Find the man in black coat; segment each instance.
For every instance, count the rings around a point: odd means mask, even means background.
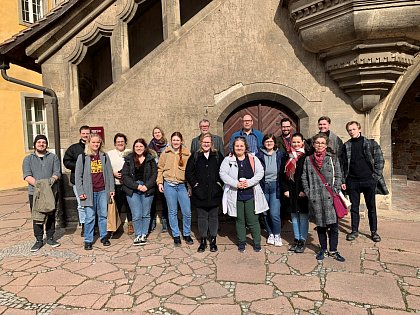
[[[63,163],[66,168],[71,170],[70,182],[73,186],[73,190],[77,201],[77,205],[79,218],[79,222],[82,227],[81,236],[83,236],[84,230],[85,217],[85,213],[84,209],[81,205],[79,195],[76,190],[75,179],[75,171],[77,159],[80,154],[84,153],[85,148],[85,144],[90,134],[90,127],[86,125],[79,127],[80,138],[79,142],[72,144],[66,151],[63,159]]]

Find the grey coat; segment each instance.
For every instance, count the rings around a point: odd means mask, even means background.
[[[336,223],[337,219],[332,199],[330,194],[323,184],[310,159],[313,155],[306,157],[302,175],[302,185],[305,193],[308,197],[309,201],[309,208],[311,215],[314,217],[316,226],[326,227],[326,225]],[[327,152],[320,171],[329,185],[332,189],[334,193],[338,193],[341,188],[342,178],[340,166],[338,159],[330,153]],[[334,186],[333,183],[333,168],[334,166]],[[333,165],[331,163],[332,160]]]
[[[86,207],[84,206],[93,207],[93,191],[90,161],[90,156],[80,154],[77,159],[75,173],[75,179],[76,189],[79,195],[85,194],[88,197],[84,200],[81,200],[81,206]],[[100,152],[100,158],[103,168],[103,173],[105,184],[106,195],[108,198],[111,192],[115,192],[114,184],[114,180],[112,168],[110,159],[106,153]],[[83,156],[85,159],[84,167],[82,160]]]

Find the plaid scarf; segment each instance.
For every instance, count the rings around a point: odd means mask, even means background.
[[[286,150],[289,155],[292,151],[291,142],[292,136],[289,134],[288,138],[283,136],[281,136],[286,147]]]
[[[305,152],[304,148],[301,148],[297,150],[291,148],[291,152],[289,154],[289,158],[285,166],[285,172],[288,179],[294,181],[294,176],[295,174],[297,161],[303,156],[304,156]]]
[[[321,169],[323,162],[323,160],[326,154],[326,149],[322,150],[324,151],[317,153],[319,152],[315,152],[314,155],[315,163],[319,170],[320,169]]]

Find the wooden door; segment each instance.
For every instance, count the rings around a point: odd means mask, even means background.
[[[253,119],[253,128],[261,131],[264,135],[268,133],[273,133],[277,136],[281,134],[280,123],[281,119],[288,117],[292,123],[292,132],[299,131],[299,121],[295,114],[289,110],[282,104],[270,101],[260,100],[247,103],[238,108],[227,117],[224,123],[224,133],[225,153],[228,153],[229,142],[233,133],[241,129],[242,129],[242,117],[247,114],[251,115]]]

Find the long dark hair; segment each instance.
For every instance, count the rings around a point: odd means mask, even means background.
[[[172,138],[175,136],[179,137],[181,141],[181,144],[179,150],[179,161],[178,165],[182,167],[184,164],[182,157],[182,150],[183,144],[182,146],[183,141],[183,137],[181,133],[177,131],[173,133],[172,132],[171,139],[171,147],[172,145]]]
[[[149,149],[145,140],[146,139],[140,138],[139,138],[135,140],[133,144],[133,148],[132,149],[135,162],[135,165],[138,166],[140,165],[139,159],[141,156],[142,155],[138,155],[135,151],[135,146],[137,143],[141,143],[145,148],[145,149],[142,156],[145,157],[149,153]]]

